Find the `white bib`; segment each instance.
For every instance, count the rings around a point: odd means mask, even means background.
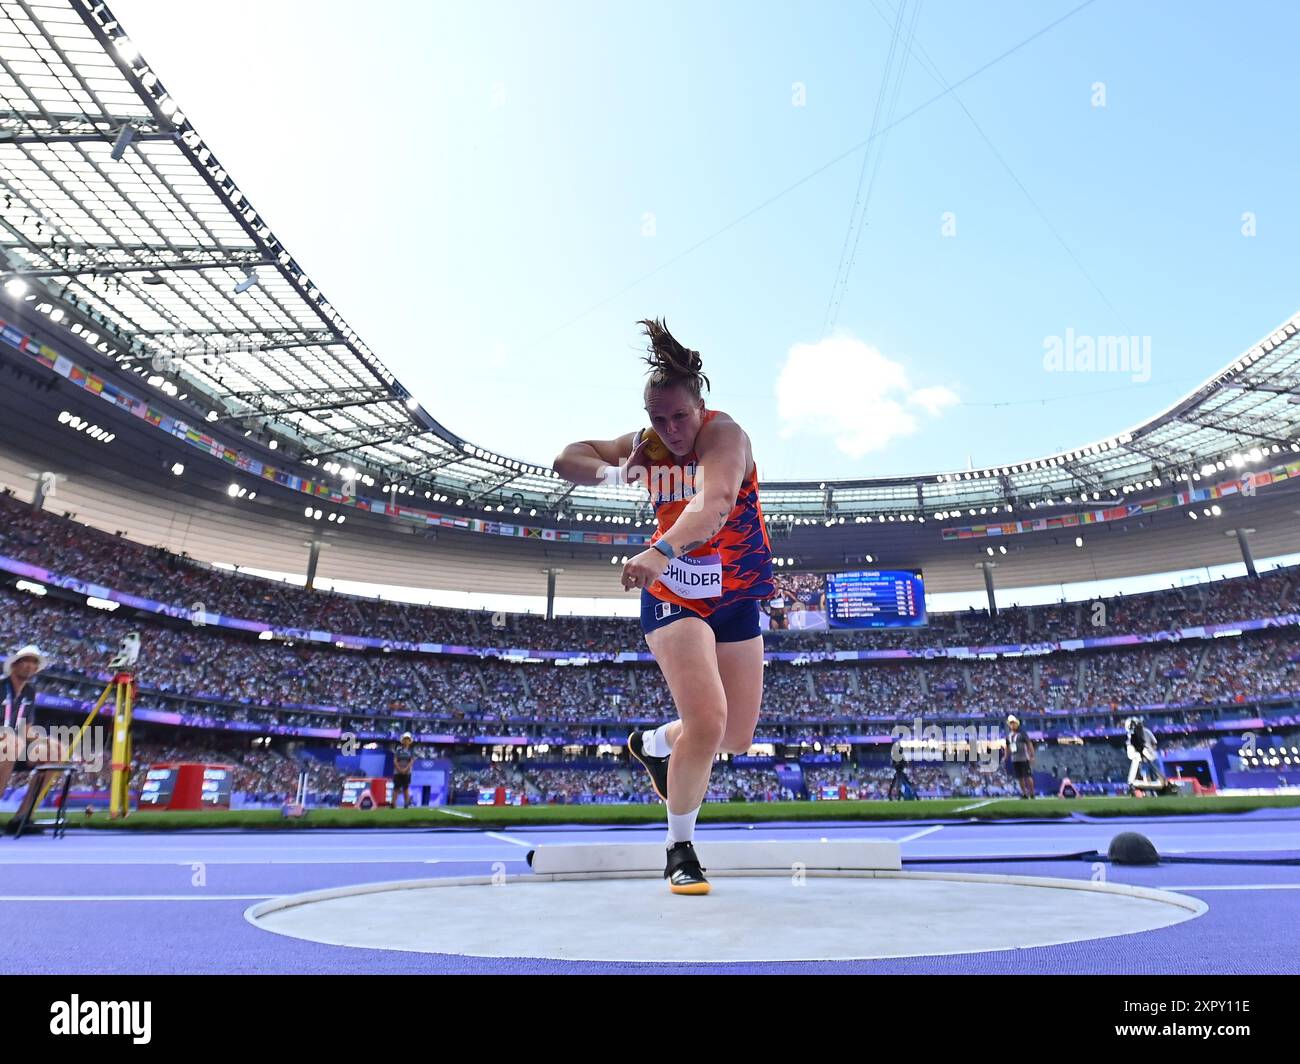
[[[701,599],[719,597],[723,594],[722,575],[722,564],[720,554],[713,554],[702,557],[682,557],[670,560],[667,567],[659,578],[666,587],[680,597],[688,599]]]

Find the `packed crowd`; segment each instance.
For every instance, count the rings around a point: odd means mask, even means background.
[[[602,652],[645,650],[638,623],[631,619],[560,616],[550,621],[539,615],[447,609],[317,591],[213,567],[108,534],[48,512],[35,512],[12,496],[0,494],[0,553],[76,578],[179,606],[193,616],[216,612],[268,622],[278,627],[320,630],[401,641],[423,641],[479,647],[521,647]],[[1157,633],[1177,628],[1289,613],[1300,607],[1295,570],[1283,568],[1253,580],[1232,579],[1107,600],[1004,609],[994,618],[982,610],[930,615],[926,626],[920,629],[856,631],[770,631],[773,648],[821,650],[873,647],[922,648],[1052,641],[1125,633]]]
[[[460,759],[455,765],[452,781],[453,797],[474,802],[482,792],[504,788],[511,801],[538,804],[657,802],[644,773],[621,759],[558,762],[539,759],[505,762]],[[196,736],[190,743],[148,741],[137,743],[133,751],[131,790],[138,793],[150,766],[183,761],[232,765],[235,803],[285,803],[296,793],[300,772],[308,773],[307,793],[310,805],[337,805],[347,773],[317,757],[293,757],[264,745],[250,747],[227,743],[218,747]],[[1000,759],[981,765],[975,762],[911,760],[903,768],[917,797],[1012,798],[1020,792]],[[1052,778],[1055,784],[1068,777],[1084,795],[1126,781],[1129,764],[1123,745],[1114,742],[1065,745],[1039,744],[1034,768]],[[881,800],[891,797],[892,766],[882,761],[860,764],[849,762],[804,764],[804,796],[812,800]],[[772,765],[741,765],[722,759],[713,766],[708,792],[708,801],[781,801],[801,797],[782,786]],[[106,762],[98,772],[82,771],[73,778],[73,792],[108,792],[111,772]],[[1188,738],[1164,740],[1158,747],[1163,758],[1193,749],[1203,749],[1213,740]],[[1261,747],[1293,749],[1300,740],[1300,732],[1291,730],[1264,737]],[[436,755],[436,750],[416,747],[417,756]],[[15,777],[10,792],[26,782],[21,774]]]
[[[168,626],[0,588],[0,641],[7,649],[35,642],[52,660],[41,687],[80,699],[95,699],[108,677],[107,661],[128,631],[142,632],[142,649],[136,672],[141,705],[166,706],[188,717],[278,726],[338,728],[383,736],[404,721],[430,722],[430,730],[458,735],[521,734],[541,722],[564,726],[559,735],[581,726],[619,725],[660,720],[674,715],[671,695],[654,663],[601,664],[584,667],[513,663],[497,659],[368,652],[256,639],[204,626]],[[760,731],[826,722],[848,729],[865,721],[908,720],[917,715],[981,719],[1013,713],[1054,715],[1089,709],[1118,713],[1131,706],[1239,704],[1300,694],[1300,637],[1288,627],[1238,637],[1019,658],[840,664],[768,663]]]

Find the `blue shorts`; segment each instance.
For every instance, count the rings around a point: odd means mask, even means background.
[[[643,633],[647,634],[683,618],[692,617],[702,620],[713,630],[716,642],[740,642],[760,636],[758,599],[742,599],[716,610],[709,617],[702,617],[693,611],[676,603],[660,600],[643,589],[641,597],[641,625]]]

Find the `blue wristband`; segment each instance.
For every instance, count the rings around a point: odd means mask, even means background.
[[[676,555],[673,547],[664,540],[661,539],[654,542],[651,546],[670,560],[674,559]]]

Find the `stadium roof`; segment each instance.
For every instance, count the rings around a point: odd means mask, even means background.
[[[645,512],[645,494],[637,489],[575,488],[544,467],[493,453],[456,435],[423,410],[354,331],[249,200],[104,4],[73,0],[40,3],[0,1],[0,282],[146,384],[188,404],[196,420],[222,424],[333,476],[461,495],[472,504],[513,502],[547,512],[627,519]],[[1300,451],[1300,335],[1298,314],[1173,406],[1127,432],[1065,452],[986,469],[832,482],[767,482],[762,492],[770,523],[811,523],[876,516],[920,521],[979,507],[1005,511],[1078,499],[1112,499],[1211,474],[1213,467],[1242,469],[1282,451]],[[1123,350],[1102,348],[1095,357],[1123,357]]]

